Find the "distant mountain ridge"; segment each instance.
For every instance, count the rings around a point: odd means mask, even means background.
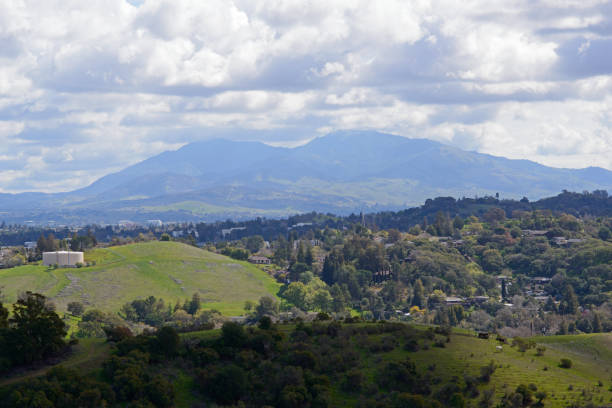
[[[577,191],[602,189],[607,190],[612,186],[612,172],[601,168],[569,169],[552,168],[525,160],[514,160],[463,150],[426,139],[413,139],[376,132],[342,131],[318,138],[296,148],[273,147],[259,142],[239,142],[219,139],[188,144],[177,150],[164,152],[120,171],[103,177],[87,187],[67,193],[47,194],[40,193],[0,194],[0,218],[12,222],[34,221],[41,224],[51,219],[63,223],[112,223],[124,219],[139,221],[158,218],[167,221],[216,220],[230,217],[240,219],[262,216],[284,216],[300,212],[319,211],[346,214],[353,212],[404,208],[421,204],[427,198],[439,196],[472,196],[498,193],[504,197],[536,199],[557,194],[562,190]]]

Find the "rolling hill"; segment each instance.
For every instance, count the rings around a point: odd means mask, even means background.
[[[262,143],[213,140],[188,144],[175,151],[168,151],[100,179],[89,186],[72,192],[53,194],[34,193],[0,194],[0,211],[7,222],[22,222],[29,219],[41,224],[51,220],[62,223],[112,223],[124,219],[143,221],[154,218],[166,221],[189,220],[213,221],[227,218],[242,219],[260,216],[275,217],[310,211],[329,212],[341,215],[353,212],[398,209],[422,204],[428,197],[490,195],[498,193],[504,198],[520,198],[524,196],[534,199],[555,195],[563,190],[576,191],[607,189],[612,185],[612,172],[601,168],[571,169],[551,168],[526,160],[515,160],[467,151],[425,139],[414,139],[374,132],[343,131],[330,134],[295,148],[272,147]]]
[[[355,335],[346,345],[350,350],[360,350],[357,364],[365,382],[360,392],[348,390],[342,386],[341,376],[331,376],[331,406],[359,406],[363,394],[367,394],[374,384],[377,372],[388,362],[400,363],[407,360],[414,362],[417,372],[426,373],[436,380],[431,382],[432,395],[437,397],[449,384],[462,383],[466,377],[478,378],[481,374],[481,368],[493,361],[496,368],[488,383],[479,383],[478,394],[471,399],[469,406],[476,406],[486,390],[494,390],[493,407],[497,404],[506,392],[513,392],[520,384],[537,386],[538,391],[545,391],[544,407],[558,408],[570,406],[609,406],[612,401],[612,389],[610,379],[612,360],[610,349],[612,334],[591,334],[537,337],[532,338],[539,345],[547,347],[542,356],[537,356],[534,348],[523,353],[504,343],[502,350],[496,349],[499,343],[493,338],[486,340],[478,339],[475,333],[456,329],[443,347],[431,347],[432,340],[420,340],[418,351],[407,351],[403,345],[402,335],[397,335],[395,347],[369,352],[363,350],[388,338],[389,334],[381,334],[376,330],[368,330],[368,334]],[[60,364],[67,368],[73,368],[90,375],[100,372],[102,361],[109,356],[109,345],[100,339],[87,339],[76,347],[74,354]],[[177,407],[190,407],[203,397],[194,390],[198,387],[182,364],[176,365],[166,364],[164,371],[175,378]],[[0,380],[0,387],[21,382],[27,378],[43,375],[46,370],[41,369]],[[184,333],[182,338],[209,340],[220,337],[220,330]],[[286,334],[285,339],[291,339],[289,335],[296,327],[291,324],[277,326],[280,331]],[[562,358],[569,358],[574,363],[570,369],[562,368],[558,364]],[[359,323],[342,326],[367,329],[372,323]],[[427,327],[417,325],[416,330],[425,332]]]
[[[278,284],[263,271],[245,262],[238,261],[184,244],[172,242],[148,242],[93,250],[85,254],[86,262],[96,261],[96,266],[77,268],[65,268],[51,269],[41,265],[32,265],[0,270],[0,287],[7,303],[14,302],[19,293],[27,290],[41,293],[51,298],[61,312],[70,301],[80,301],[88,308],[94,307],[106,311],[117,311],[128,301],[153,295],[173,303],[183,301],[194,293],[199,292],[204,308],[214,308],[227,315],[239,315],[243,313],[243,305],[246,300],[257,301],[262,295],[276,295]]]

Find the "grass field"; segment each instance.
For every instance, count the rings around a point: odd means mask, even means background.
[[[170,242],[148,242],[93,250],[85,254],[86,262],[96,261],[96,266],[80,268],[63,268],[53,269],[40,265],[32,265],[0,270],[0,287],[7,303],[14,302],[20,292],[28,290],[41,293],[51,298],[61,312],[70,301],[81,301],[88,308],[94,307],[106,311],[117,311],[128,301],[153,295],[173,303],[190,298],[196,291],[200,294],[204,308],[214,308],[226,315],[239,315],[243,313],[243,305],[246,300],[256,301],[263,295],[275,295],[279,286],[268,274],[253,265],[180,243]]]
[[[545,346],[546,350],[543,356],[536,356],[536,350],[532,349],[522,353],[506,344],[500,353],[495,347],[500,344],[495,339],[485,340],[479,339],[474,336],[454,335],[450,344],[443,348],[432,348],[414,353],[408,353],[411,359],[423,370],[434,364],[437,375],[444,380],[448,380],[453,376],[462,377],[465,373],[478,376],[480,368],[492,360],[499,366],[492,377],[490,385],[495,386],[497,396],[501,397],[506,391],[514,391],[519,384],[528,385],[532,383],[548,394],[544,405],[548,407],[564,407],[573,401],[587,402],[592,401],[598,406],[609,406],[612,402],[612,354],[609,348],[612,341],[612,334],[556,336],[534,338],[536,342]],[[572,359],[573,367],[569,369],[558,367],[562,357]],[[401,356],[390,353],[387,358],[393,359]],[[406,353],[398,350],[394,353]],[[602,381],[602,385],[598,386],[598,381]]]
[[[539,389],[547,392],[544,407],[565,407],[574,401],[584,405],[591,402],[596,406],[612,406],[612,334],[596,334],[538,337],[534,338],[538,345],[547,347],[543,356],[536,356],[535,348],[521,354],[515,347],[504,344],[501,352],[495,348],[500,344],[493,338],[486,340],[479,339],[473,334],[456,331],[451,337],[451,342],[443,348],[434,347],[416,352],[408,352],[399,347],[391,352],[382,354],[362,353],[362,370],[368,378],[373,379],[377,368],[385,361],[402,361],[408,358],[415,362],[419,371],[433,370],[434,375],[442,380],[441,384],[448,383],[454,376],[462,378],[464,374],[480,376],[480,368],[494,361],[497,366],[489,384],[480,387],[481,390],[494,386],[497,399],[501,398],[506,391],[514,391],[519,384],[535,384]],[[335,388],[332,397],[335,406],[350,406],[358,402],[355,396]],[[184,337],[209,339],[219,335],[219,330],[189,333]],[[561,358],[570,358],[573,363],[572,369],[559,368]],[[294,329],[294,325],[280,325],[279,329],[287,333]]]

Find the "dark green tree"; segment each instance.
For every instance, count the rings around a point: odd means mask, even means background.
[[[190,302],[189,303],[186,311],[193,316],[193,315],[197,314],[201,306],[201,301],[200,297],[198,293],[194,293]]]
[[[248,250],[253,253],[258,252],[264,243],[264,240],[262,236],[258,235],[253,235],[255,236],[251,236],[246,239],[246,245],[245,245]]]
[[[45,296],[27,291],[26,294],[18,300],[13,309],[13,316],[8,320],[11,327],[11,334],[8,339],[12,354],[15,363],[30,363],[52,355],[56,353],[66,346],[65,337],[67,333],[65,324],[53,310],[48,306]]]
[[[421,309],[426,304],[426,300],[424,292],[424,288],[422,283],[420,279],[417,279],[414,285],[412,303],[413,306],[419,306]]]
[[[3,306],[2,302],[0,300],[0,329],[9,327],[8,326],[8,317],[9,313],[7,309]]]
[[[82,315],[84,311],[84,307],[82,303],[78,302],[74,301],[76,302],[69,302],[67,306],[67,310],[74,316],[80,316]]]
[[[567,284],[565,288],[564,293],[564,298],[561,304],[559,309],[560,313],[565,314],[576,314],[578,310],[579,302],[578,304],[578,299],[571,285]]]
[[[160,329],[157,333],[156,338],[159,351],[164,355],[171,356],[175,355],[178,349],[180,342],[180,338],[178,334],[174,328],[167,326]]]
[[[603,327],[602,324],[601,319],[599,315],[599,313],[594,313],[592,327],[592,332],[594,333],[598,333],[602,332]]]
[[[606,241],[612,237],[612,233],[609,228],[605,227],[607,226],[603,226],[599,229],[598,234],[599,238],[605,241]]]

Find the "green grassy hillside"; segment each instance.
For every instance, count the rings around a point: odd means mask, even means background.
[[[443,348],[433,347],[427,342],[420,342],[422,348],[416,352],[405,351],[400,343],[393,351],[379,353],[363,352],[360,357],[362,362],[361,370],[369,380],[374,381],[376,371],[387,361],[401,362],[408,358],[415,363],[418,371],[423,372],[431,371],[434,377],[441,380],[439,384],[433,386],[433,396],[445,384],[453,381],[453,377],[463,379],[465,374],[479,377],[480,368],[494,361],[497,367],[488,384],[478,386],[481,392],[486,389],[494,388],[497,402],[507,391],[512,392],[521,384],[535,384],[539,390],[548,393],[544,403],[544,407],[566,407],[572,403],[578,403],[581,407],[591,402],[596,406],[612,406],[612,334],[595,334],[537,337],[532,339],[538,344],[546,347],[543,356],[537,356],[535,347],[523,353],[507,344],[502,344],[502,352],[495,348],[500,344],[493,337],[488,340],[478,339],[474,333],[462,332],[455,329],[450,341]],[[359,402],[355,394],[344,392],[338,386],[334,386],[333,399],[335,405],[353,406]],[[184,337],[208,339],[218,336],[219,330],[188,333]],[[573,365],[570,369],[561,368],[559,364],[562,358],[572,359]],[[279,326],[287,334],[294,329],[294,325]],[[385,335],[370,335],[371,339],[382,339]],[[354,338],[351,344],[357,348],[360,340]],[[422,347],[427,344],[429,348]]]
[[[401,333],[361,334],[352,335],[346,345],[358,353],[357,367],[364,377],[363,393],[374,392],[377,388],[372,389],[377,374],[386,363],[391,361],[400,363],[408,359],[415,363],[418,373],[430,373],[432,380],[432,397],[436,398],[444,386],[455,381],[461,385],[465,375],[480,377],[480,368],[494,361],[497,368],[488,383],[478,385],[481,396],[486,389],[495,389],[495,405],[506,392],[513,392],[519,384],[535,384],[538,390],[547,392],[544,407],[566,407],[573,403],[583,407],[592,402],[595,406],[610,406],[612,402],[612,334],[598,334],[542,337],[534,338],[538,345],[546,345],[544,356],[536,356],[535,348],[522,353],[506,344],[501,351],[495,349],[499,344],[495,339],[483,340],[477,338],[474,333],[455,331],[450,337],[450,342],[444,342],[444,347],[433,347],[434,342],[445,337],[436,334],[434,339],[423,336],[418,340],[419,350],[415,352],[405,350],[405,338]],[[77,346],[74,354],[60,364],[94,374],[99,369],[101,362],[109,353],[109,346],[100,339],[89,339]],[[168,363],[164,367],[165,373],[175,379],[176,407],[189,407],[200,398],[195,391],[197,387],[190,372],[182,366]],[[331,406],[358,406],[362,393],[348,391],[341,386],[343,374],[333,374],[329,374],[331,382]],[[220,330],[185,333],[182,338],[211,340],[220,336]],[[0,386],[16,383],[24,379],[43,374],[44,369],[0,381]],[[384,350],[371,348],[391,336],[397,340],[393,347]],[[284,342],[289,342],[296,325],[280,325],[278,329],[286,334]],[[312,342],[313,348],[329,343],[330,339],[319,337],[313,339],[295,341]],[[561,358],[572,359],[573,366],[567,370],[558,366]],[[368,328],[372,323],[342,326],[346,328]],[[469,401],[469,406],[477,406],[480,396]],[[426,327],[417,327],[418,331],[425,333]],[[329,351],[332,356],[338,351]]]
[[[70,301],[80,301],[88,307],[95,307],[105,311],[116,311],[128,301],[153,295],[170,302],[182,301],[196,292],[200,294],[204,308],[215,308],[227,315],[239,315],[246,300],[256,301],[263,295],[276,293],[279,285],[264,272],[248,263],[235,260],[184,244],[172,242],[149,242],[101,249],[96,249],[85,254],[85,261],[90,262],[95,261],[96,265],[91,267],[51,269],[41,265],[29,265],[0,271],[0,287],[7,303],[14,302],[19,293],[28,290],[41,293],[51,298],[61,312]]]
[[[545,401],[545,407],[564,407],[573,401],[587,402],[592,401],[598,406],[608,406],[612,401],[612,339],[612,334],[603,334],[554,336],[534,338],[537,344],[547,347],[543,356],[537,356],[535,348],[523,353],[519,352],[516,347],[504,344],[500,353],[495,347],[500,344],[494,339],[483,340],[471,335],[454,334],[445,348],[432,348],[413,353],[396,350],[385,358],[400,358],[400,354],[409,356],[422,369],[426,369],[435,363],[435,372],[445,382],[456,376],[463,377],[464,372],[478,377],[480,368],[493,360],[498,366],[489,384],[495,386],[496,394],[499,398],[507,391],[514,391],[519,384],[535,384],[539,390],[547,391],[548,396]],[[572,369],[564,369],[559,366],[561,358],[570,358],[573,363]],[[598,386],[598,381],[602,381],[602,386]]]

